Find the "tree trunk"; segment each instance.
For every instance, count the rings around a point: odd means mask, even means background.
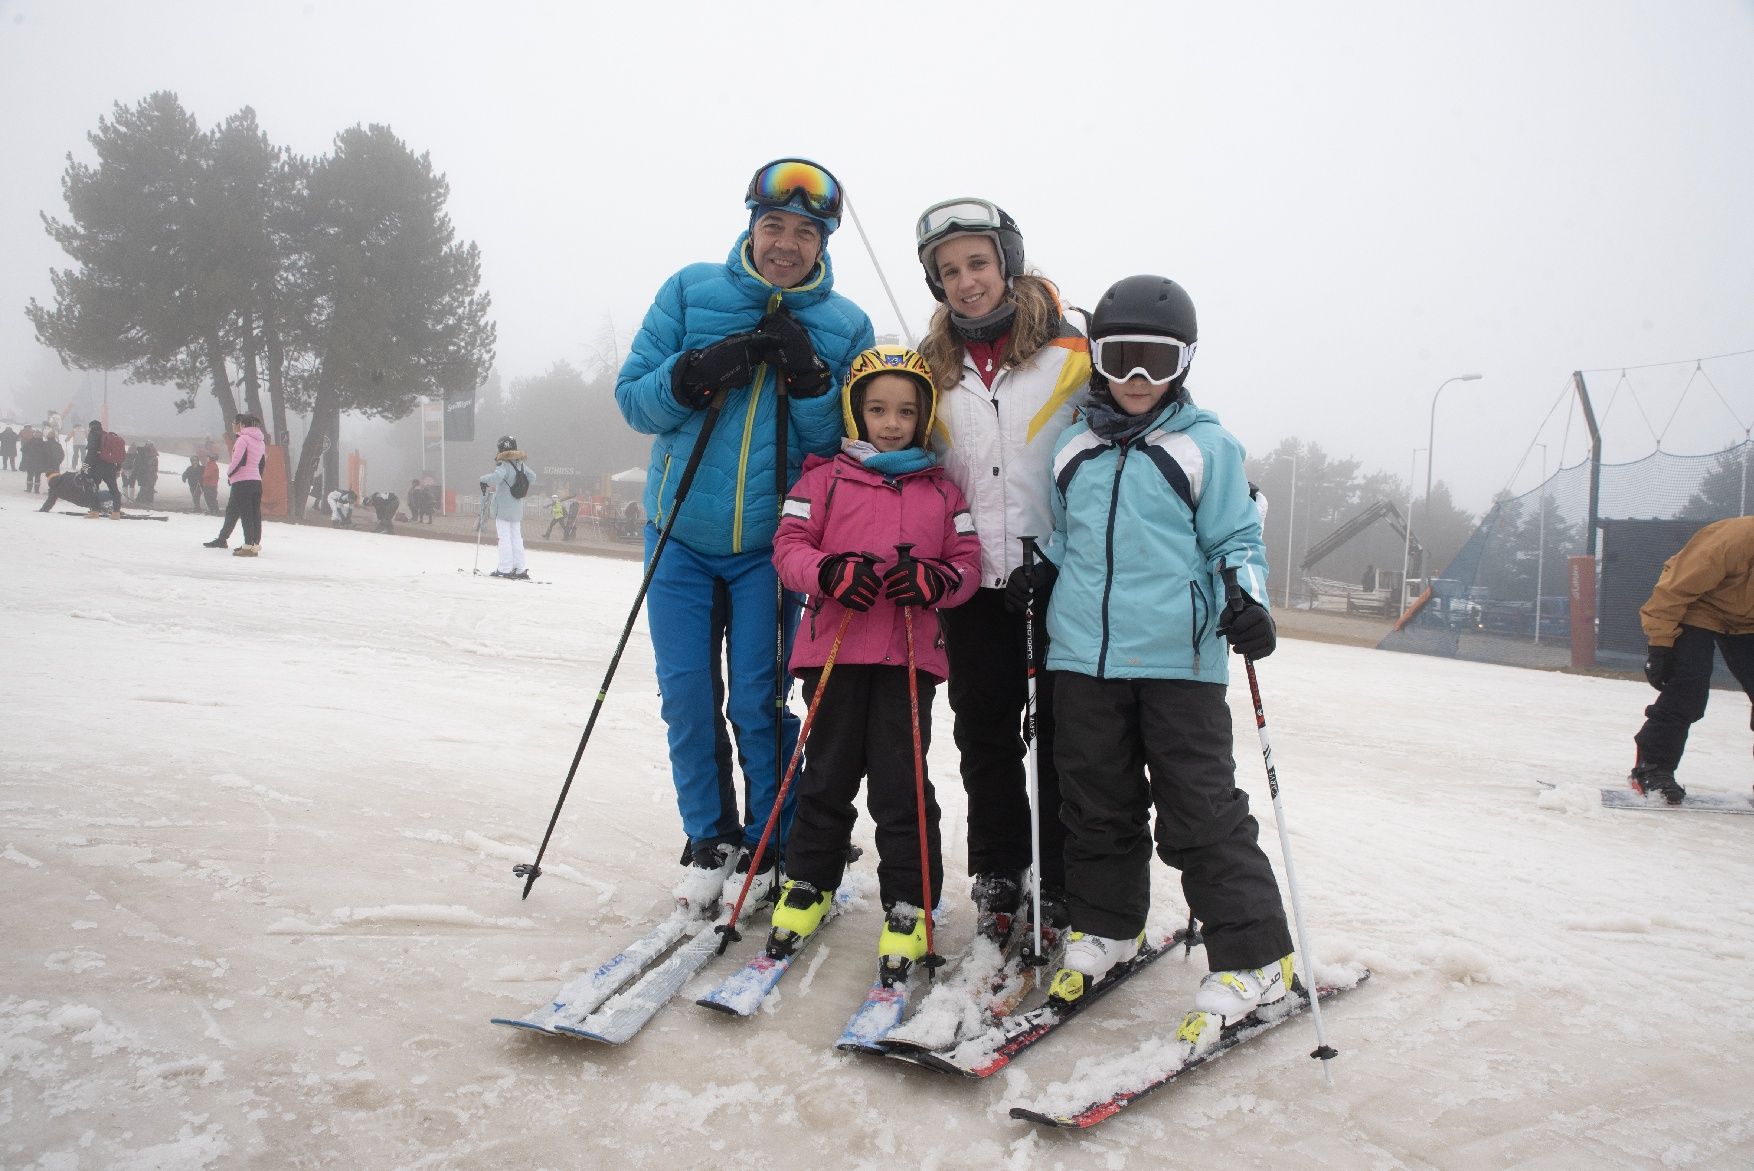
[[[272,413],[272,442],[286,448],[291,442],[283,387],[284,353],[271,308],[264,315],[264,337],[267,365],[267,387],[270,409]],[[286,460],[288,499],[295,517],[302,517],[304,500],[293,492],[294,468],[291,460]]]
[[[255,332],[255,319],[253,314],[245,314],[243,341],[243,372],[246,407],[258,420],[267,418],[262,407],[258,367],[258,342]]]
[[[238,407],[225,368],[225,349],[221,342],[216,328],[209,328],[204,335],[206,356],[213,384],[212,392],[222,411],[221,433],[229,432],[233,426]]]
[[[296,515],[302,520],[312,481],[325,447],[325,443],[333,439],[332,422],[338,420],[339,398],[325,380],[319,383],[312,414],[312,421],[301,448],[293,483],[292,501]]]

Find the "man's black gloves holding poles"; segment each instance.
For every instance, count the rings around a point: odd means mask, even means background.
[[[1042,556],[1030,563],[1021,565],[1010,574],[1006,582],[1004,599],[1007,610],[1022,615],[1030,605],[1033,591],[1033,609],[1038,618],[1045,615],[1050,595],[1058,575],[1057,567]]]
[[[733,335],[711,345],[682,353],[673,371],[671,390],[678,403],[694,411],[707,408],[716,394],[750,383],[757,365],[768,361],[785,379],[789,396],[809,399],[826,393],[833,382],[829,370],[817,355],[806,329],[783,309],[766,315],[754,331]]]

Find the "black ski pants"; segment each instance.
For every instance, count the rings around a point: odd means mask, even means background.
[[[260,480],[249,480],[233,483],[230,488],[224,522],[218,539],[222,541],[228,540],[234,528],[241,519],[245,545],[257,546],[261,541],[261,507],[262,485]]]
[[[960,755],[961,778],[967,795],[967,864],[970,875],[1021,872],[1031,864],[1031,808],[1028,802],[1023,731],[1027,692],[1024,619],[1005,608],[1003,589],[981,588],[963,605],[940,612],[949,662],[948,698],[954,714],[954,736]],[[1043,886],[1063,889],[1066,880],[1063,852],[1065,830],[1059,815],[1061,796],[1055,763],[1053,681],[1046,672],[1037,672],[1038,801],[1035,814],[1039,822]],[[1037,613],[1035,644],[1038,663],[1046,659],[1045,609]]]
[[[869,664],[835,665],[811,726],[805,771],[797,780],[798,800],[786,852],[786,874],[827,891],[840,885],[857,814],[854,801],[866,777],[866,806],[874,822],[881,904],[887,909],[899,901],[926,907],[920,863],[918,809],[907,667]],[[938,806],[929,776],[923,776],[928,858],[933,900],[941,895],[943,879]],[[920,673],[918,679],[922,771],[930,739],[930,711],[936,680]],[[799,671],[806,696],[814,696],[821,676],[820,667]]]
[[[1754,634],[1729,635],[1684,625],[1674,645],[1674,672],[1653,703],[1645,709],[1646,721],[1635,736],[1638,764],[1674,770],[1680,763],[1691,726],[1705,715],[1714,663],[1713,646],[1721,651],[1726,665],[1750,699],[1754,701]],[[1754,731],[1754,714],[1749,723]]]
[[[119,512],[122,506],[123,497],[118,482],[118,470],[115,465],[95,461],[85,473],[93,491],[94,509],[100,499],[97,489],[101,484],[109,488],[114,508]]]
[[[1055,672],[1059,724],[1056,750],[1067,835],[1065,850],[1069,908],[1073,929],[1110,938],[1133,938],[1145,927],[1150,901],[1150,863],[1153,835],[1159,857],[1181,872],[1183,893],[1190,911],[1203,925],[1211,970],[1262,967],[1293,951],[1279,890],[1245,794],[1235,785],[1230,712],[1223,685],[1184,680],[1102,679],[1071,672]]]

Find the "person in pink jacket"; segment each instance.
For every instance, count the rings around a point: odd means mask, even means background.
[[[942,888],[938,806],[929,779],[915,776],[905,608],[912,616],[922,752],[929,741],[932,692],[949,671],[938,611],[964,602],[980,585],[981,549],[964,498],[926,448],[936,395],[925,361],[913,350],[888,345],[865,350],[854,361],[841,397],[848,437],[834,458],[811,456],[785,500],[772,558],[785,588],[812,595],[794,641],[790,667],[812,697],[831,653],[836,657],[815,715],[784,865],[788,877],[773,915],[767,950],[776,957],[787,955],[822,922],[845,868],[861,778],[870,778],[865,800],[876,827],[880,896],[887,915],[879,942],[879,969],[886,982],[901,980],[926,951],[918,802],[923,798],[932,893]]]
[[[251,414],[239,413],[234,418],[236,437],[232,446],[228,466],[229,496],[222,530],[216,539],[203,544],[210,548],[226,548],[234,527],[241,519],[245,543],[234,551],[234,556],[257,556],[260,550],[261,526],[262,471],[265,460],[266,442],[259,420]]]

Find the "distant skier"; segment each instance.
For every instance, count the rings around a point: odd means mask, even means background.
[[[227,472],[229,488],[228,503],[221,531],[215,539],[205,543],[205,547],[224,549],[234,528],[241,520],[245,542],[234,551],[234,556],[254,557],[260,554],[262,530],[261,510],[262,472],[265,465],[266,441],[258,419],[253,414],[239,413],[234,418],[235,435]]]
[[[373,508],[377,518],[377,524],[373,532],[393,534],[393,523],[400,501],[394,493],[374,492],[365,499],[364,503]]]
[[[52,511],[56,503],[63,500],[90,510],[107,510],[114,505],[107,494],[94,490],[96,485],[81,474],[72,472],[57,472],[47,476],[47,498],[38,511],[46,513]]]
[[[514,437],[507,435],[498,439],[494,470],[478,479],[482,489],[491,493],[490,510],[495,522],[498,547],[498,566],[489,576],[515,580],[529,580],[522,531],[524,504],[531,480],[524,462],[527,458]]]
[[[11,425],[7,425],[4,430],[0,430],[0,470],[15,470],[19,443],[19,433]]]
[[[565,524],[566,514],[565,507],[557,494],[551,497],[550,516],[549,523],[543,537],[544,541],[550,539],[554,530],[557,526],[562,528],[563,538],[565,534]]]
[[[1258,844],[1258,825],[1235,781],[1226,648],[1259,659],[1275,649],[1275,627],[1265,605],[1267,568],[1257,505],[1250,497],[1242,447],[1212,414],[1196,407],[1184,386],[1198,338],[1194,304],[1180,285],[1159,276],[1133,276],[1114,284],[1094,306],[1090,331],[1093,368],[1084,418],[1066,429],[1056,444],[1047,563],[1015,570],[1007,590],[1048,595],[1048,668],[1055,673],[1056,753],[1067,836],[1065,854],[1071,928],[1049,998],[1074,1002],[1141,949],[1149,906],[1153,806],[1157,854],[1179,871],[1190,911],[1204,926],[1210,966],[1177,1035],[1197,1053],[1216,1040],[1221,1027],[1286,996],[1292,979],[1292,940],[1271,863]],[[1228,610],[1222,568],[1236,573],[1242,609]]]
[[[963,603],[980,585],[981,548],[965,500],[926,447],[937,393],[921,355],[901,346],[885,345],[864,351],[854,360],[842,398],[848,435],[838,456],[808,456],[802,475],[787,495],[773,550],[773,561],[786,588],[813,595],[789,661],[807,696],[814,695],[830,650],[838,646],[837,659],[816,714],[785,861],[786,878],[766,950],[777,957],[789,953],[822,922],[843,876],[861,781],[867,778],[866,803],[875,824],[880,899],[886,915],[878,946],[882,978],[896,983],[925,955],[927,894],[922,885],[920,829],[923,816],[933,901],[943,888],[938,805],[929,779],[916,794],[905,608],[916,608],[912,623],[922,752],[929,747],[932,696],[948,672],[938,611]],[[902,541],[914,546],[905,562],[895,555]]]
[[[353,528],[352,511],[357,498],[351,489],[339,488],[329,493],[327,498],[331,519],[331,528]]]
[[[187,487],[191,497],[191,509],[197,516],[203,512],[203,457],[198,453],[191,456],[187,467],[180,477]]]
[[[1633,786],[1647,795],[1659,795],[1671,805],[1681,804],[1686,794],[1675,778],[1691,725],[1704,716],[1709,696],[1715,646],[1745,693],[1754,700],[1754,517],[1738,517],[1705,525],[1665,564],[1654,590],[1639,614],[1649,644],[1644,669],[1648,681],[1659,693],[1635,739],[1638,760],[1628,777]]]
[[[107,485],[115,505],[109,515],[114,519],[122,519],[121,503],[122,497],[118,480],[122,462],[126,457],[125,446],[120,437],[106,431],[99,420],[94,419],[89,422],[85,447],[85,474],[93,483]],[[94,507],[85,514],[89,518],[98,518],[104,514]]]

